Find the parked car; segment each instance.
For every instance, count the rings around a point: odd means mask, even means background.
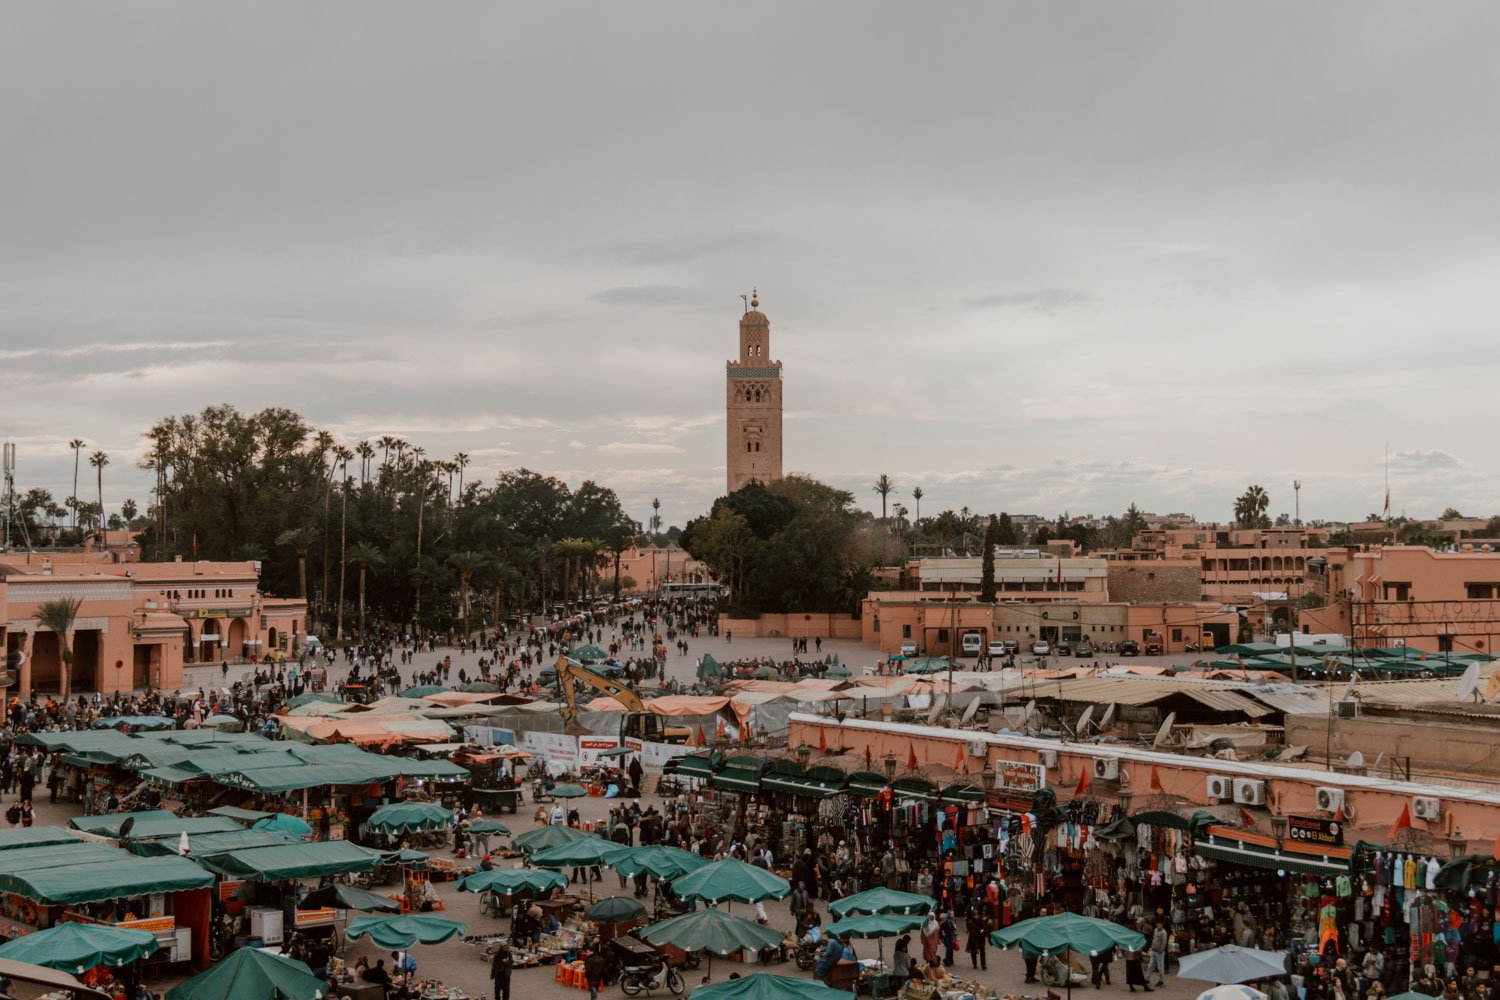
[[[919,646],[916,640],[910,639],[902,641],[899,652],[901,656],[912,657],[919,655]]]
[[[988,643],[986,652],[989,657],[1004,657],[1006,654],[1005,642],[997,640]]]
[[[1091,641],[1086,638],[1081,638],[1073,643],[1072,649],[1073,653],[1076,657],[1088,657],[1094,655],[1094,651]]]
[[[1032,643],[1031,648],[1031,652],[1036,655],[1048,655],[1051,651],[1049,643],[1043,640],[1039,640]]]
[[[1140,656],[1140,648],[1137,642],[1128,639],[1122,641],[1119,645],[1118,650],[1118,654],[1122,656]]]
[[[1065,656],[1070,655],[1071,651],[1070,641],[1066,640],[1060,640],[1056,643],[1055,650],[1056,654],[1060,656]]]
[[[1006,639],[1002,641],[1005,655],[1017,655],[1020,651],[1019,641],[1014,639]]]
[[[961,638],[961,655],[967,657],[977,657],[983,649],[983,636],[977,632],[967,632]]]

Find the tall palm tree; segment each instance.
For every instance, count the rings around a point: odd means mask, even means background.
[[[913,523],[920,522],[920,504],[921,500],[925,495],[925,491],[919,486],[915,486],[912,491],[912,495],[915,502],[915,519]]]
[[[470,634],[470,607],[469,600],[470,584],[475,574],[483,572],[489,563],[487,557],[480,553],[472,551],[465,551],[449,555],[448,562],[458,572],[460,585],[460,602],[464,636],[466,640]]]
[[[881,497],[882,505],[882,521],[887,519],[887,501],[889,496],[895,489],[894,481],[887,474],[881,474],[874,483],[873,490]]]
[[[298,527],[281,532],[276,539],[277,544],[291,547],[295,550],[298,558],[299,582],[299,597],[305,601],[307,596],[306,561],[308,549],[315,536],[313,529],[306,527]]]
[[[358,618],[359,634],[362,640],[365,634],[366,584],[366,570],[382,565],[384,561],[383,553],[374,545],[362,541],[351,546],[348,551],[348,559],[357,565],[359,570],[358,591]]]
[[[337,636],[341,639],[343,635],[342,630],[346,583],[347,553],[347,510],[350,485],[348,470],[348,463],[355,453],[346,447],[340,446],[337,453],[342,466],[342,473],[340,485],[341,502],[340,551],[340,569],[336,619],[337,623]],[[324,599],[326,603],[327,598],[325,589]]]
[[[389,456],[390,452],[395,446],[396,440],[393,436],[385,435],[379,438],[378,443],[382,451],[382,460],[381,467],[386,468],[389,464]]]
[[[368,440],[361,440],[356,446],[355,450],[361,461],[361,486],[369,480],[370,462],[374,455],[375,449]]]
[[[72,493],[69,499],[69,507],[73,509],[72,529],[76,530],[78,526],[77,507],[77,496],[79,469],[81,450],[87,445],[84,440],[75,438],[70,441],[69,446],[75,453],[75,464]]]
[[[471,458],[466,452],[458,452],[453,456],[453,461],[457,468],[458,472],[458,493],[460,501],[462,501],[464,473],[466,469],[471,463]]]
[[[73,650],[71,641],[73,630],[82,602],[81,598],[59,598],[43,602],[37,607],[33,615],[34,620],[57,635],[62,663],[60,682],[60,700],[66,702],[70,697],[72,689]]]
[[[102,536],[104,526],[104,506],[102,492],[102,469],[109,464],[109,456],[102,450],[97,450],[91,455],[90,464],[96,469],[97,483],[97,491],[99,510],[99,517],[98,528]]]

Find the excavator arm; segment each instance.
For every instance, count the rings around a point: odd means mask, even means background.
[[[654,719],[641,698],[625,682],[602,676],[571,662],[564,656],[560,656],[554,667],[564,698],[563,716],[566,734],[576,736],[589,734],[578,722],[578,708],[574,686],[576,680],[620,702],[628,720],[636,720],[641,735],[651,732],[652,738],[677,743],[685,742],[691,734],[685,727],[668,727],[661,729],[658,721]]]

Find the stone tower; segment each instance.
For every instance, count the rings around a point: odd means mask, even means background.
[[[733,492],[754,481],[765,482],[781,477],[783,466],[782,439],[782,364],[770,358],[768,318],[758,310],[758,295],[753,295],[739,325],[739,358],[727,362],[727,490]]]

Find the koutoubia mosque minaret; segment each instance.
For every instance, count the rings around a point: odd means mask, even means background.
[[[739,323],[739,358],[727,362],[727,490],[733,492],[752,482],[766,482],[782,477],[783,464],[782,413],[782,362],[770,360],[769,320],[758,308],[758,292],[754,292]]]

